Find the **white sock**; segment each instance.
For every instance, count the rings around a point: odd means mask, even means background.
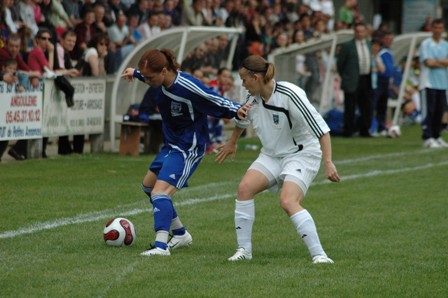
[[[255,212],[254,199],[244,201],[240,201],[236,200],[235,215],[235,225],[237,237],[238,247],[241,247],[245,249],[249,252],[252,252],[252,245],[251,240],[252,232],[252,228],[255,218]]]
[[[171,229],[174,230],[179,229],[183,227],[183,225],[178,216],[177,217],[172,219],[171,224]]]
[[[308,248],[309,251],[312,257],[319,255],[327,256],[323,249],[318,236],[316,227],[313,219],[308,211],[305,209],[298,212],[290,217],[299,235],[303,240]]]

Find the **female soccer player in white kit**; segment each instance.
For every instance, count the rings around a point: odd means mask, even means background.
[[[284,81],[277,82],[273,79],[275,72],[275,66],[260,56],[253,55],[246,58],[243,62],[239,72],[243,85],[248,92],[247,102],[253,104],[247,112],[247,117],[251,123],[262,144],[262,149],[258,157],[251,165],[239,184],[235,212],[235,223],[238,246],[235,254],[227,260],[231,261],[248,260],[252,259],[252,228],[255,217],[255,207],[253,197],[258,193],[282,183],[282,188],[280,194],[280,204],[293,223],[299,235],[304,241],[311,255],[313,263],[333,263],[323,249],[319,239],[314,221],[308,211],[300,205],[310,185],[317,174],[323,158],[326,176],[330,181],[337,182],[341,179],[332,160],[331,145],[329,128],[321,116],[310,103],[304,91],[295,85]],[[243,131],[248,125],[249,121],[240,121],[235,128],[229,141],[223,145],[216,157],[217,162],[222,163],[229,154],[234,159],[237,141]]]

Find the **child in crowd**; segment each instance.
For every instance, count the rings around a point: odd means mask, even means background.
[[[12,59],[7,59],[2,66],[2,71],[5,73],[11,73],[15,75],[17,77],[18,81],[16,85],[16,91],[19,92],[24,92],[28,84],[29,79],[28,75],[22,72],[17,70],[18,65],[16,60]]]

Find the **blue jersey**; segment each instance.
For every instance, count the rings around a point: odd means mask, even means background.
[[[157,88],[149,88],[159,109],[162,119],[162,127],[166,144],[174,148],[178,147],[183,150],[193,150],[195,147],[205,145],[209,139],[207,114],[217,118],[225,118],[230,119],[235,117],[241,105],[216,93],[197,79],[186,73],[178,71],[177,76],[173,83],[170,87],[166,88],[163,85]],[[139,70],[134,70],[134,77],[143,82],[145,81]]]

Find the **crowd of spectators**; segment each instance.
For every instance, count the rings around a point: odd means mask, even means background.
[[[210,26],[243,27],[244,31],[239,38],[231,71],[239,68],[239,61],[251,54],[257,54],[266,58],[273,50],[295,44],[301,44],[311,40],[320,38],[323,34],[342,29],[353,29],[355,24],[365,21],[358,9],[358,0],[345,0],[343,6],[335,8],[332,0],[124,0],[2,0],[0,15],[0,50],[8,49],[10,54],[0,59],[0,66],[4,66],[7,59],[13,58],[17,60],[17,68],[29,76],[32,87],[37,85],[36,79],[47,69],[56,72],[54,48],[61,45],[68,32],[74,43],[65,54],[65,58],[71,61],[66,63],[66,67],[78,69],[78,73],[63,73],[72,76],[98,76],[115,73],[126,56],[131,52],[136,45],[170,28],[177,26]],[[229,37],[224,34],[201,44],[181,61],[182,69],[206,81],[216,80],[218,70],[222,67],[229,47]],[[319,52],[296,56],[296,68],[299,79],[298,83],[306,92],[312,101],[316,99],[316,89],[323,80],[322,76],[323,58]],[[372,103],[367,119],[379,115],[380,126],[379,133],[384,131],[384,103],[385,94],[383,82],[390,81],[392,69],[388,69],[388,77],[383,80],[381,73],[377,73],[376,63],[371,72],[376,81],[372,90]],[[380,55],[380,48],[374,54],[370,46],[377,44],[381,48],[391,46],[384,44],[384,36],[394,38],[386,24],[382,24],[375,32],[367,21],[365,27],[373,64]],[[7,74],[2,74],[8,82],[18,81]],[[51,37],[45,41],[39,32],[46,32],[45,37]],[[421,30],[430,30],[426,22]],[[12,49],[12,44],[19,45],[20,49]],[[380,102],[379,112],[374,106]],[[36,63],[45,59],[47,63]],[[79,144],[81,152],[83,140]],[[70,148],[62,152],[72,152]],[[62,67],[63,61],[56,64]],[[31,64],[36,72],[31,71]],[[335,93],[335,98],[341,97]],[[363,132],[366,136],[371,133]]]

